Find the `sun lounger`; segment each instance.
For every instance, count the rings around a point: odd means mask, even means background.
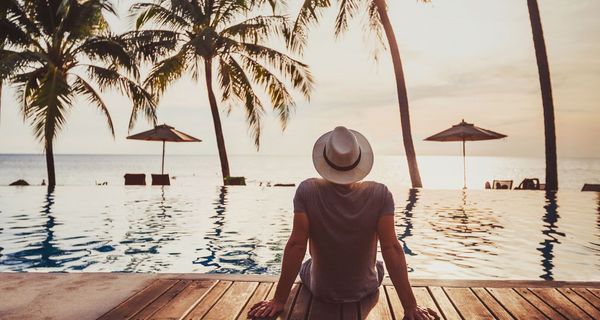
[[[170,185],[170,181],[169,176],[168,174],[153,174],[151,175],[152,179],[152,185]]]
[[[134,174],[128,173],[124,175],[125,181],[125,185],[146,185],[145,174]]]
[[[526,178],[514,189],[517,190],[544,190],[545,188],[545,184],[541,184],[538,178]]]
[[[600,192],[600,184],[593,184],[585,183],[581,191],[585,191]]]
[[[514,180],[493,180],[492,187],[492,189],[505,189],[509,190],[512,189],[513,181]]]

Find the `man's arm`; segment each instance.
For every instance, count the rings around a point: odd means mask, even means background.
[[[423,309],[417,306],[416,300],[413,293],[410,285],[405,257],[402,247],[399,242],[396,235],[393,215],[382,215],[379,220],[377,232],[379,239],[382,253],[389,275],[401,301],[405,314],[405,319],[440,319],[432,309]]]
[[[285,247],[282,265],[282,270],[273,300],[259,302],[252,307],[248,314],[249,317],[272,317],[282,311],[290,292],[292,286],[300,269],[302,262],[306,252],[307,243],[309,235],[309,221],[306,213],[302,212],[294,213],[293,227],[291,235]]]

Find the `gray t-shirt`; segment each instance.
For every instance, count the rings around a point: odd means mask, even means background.
[[[294,199],[294,213],[306,212],[309,222],[309,248],[312,259],[310,283],[306,284],[314,295],[323,300],[334,302],[348,302],[357,301],[377,290],[379,283],[375,265],[377,249],[377,224],[381,215],[394,215],[394,204],[392,194],[384,184],[369,181],[359,182],[349,185],[337,185],[322,179],[311,178],[304,181],[298,186]]]

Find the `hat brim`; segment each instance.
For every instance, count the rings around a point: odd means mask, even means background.
[[[334,183],[341,184],[350,184],[361,180],[367,176],[372,169],[374,158],[373,152],[371,146],[366,138],[360,133],[354,130],[350,130],[355,136],[360,147],[361,153],[360,161],[356,167],[350,170],[344,171],[337,170],[330,166],[324,158],[323,152],[326,144],[332,131],[323,134],[314,144],[312,157],[314,166],[318,173],[325,179]]]

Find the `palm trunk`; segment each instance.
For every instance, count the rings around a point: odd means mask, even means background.
[[[532,31],[540,84],[542,97],[543,107],[545,138],[546,177],[546,190],[558,190],[557,161],[555,124],[551,82],[547,55],[540,15],[537,0],[527,0]]]
[[[412,186],[414,188],[421,188],[422,184],[412,137],[410,119],[408,98],[406,86],[400,54],[394,31],[388,16],[385,0],[374,0],[384,29],[390,50],[395,74],[402,132],[404,145]]]
[[[53,143],[52,139],[48,139],[50,140],[46,140],[45,152],[47,169],[48,181],[48,187],[49,189],[53,188],[56,184],[55,174],[55,170],[53,152]]]
[[[223,180],[225,185],[226,179],[230,176],[230,172],[227,154],[225,145],[223,132],[221,124],[220,115],[218,108],[217,103],[212,86],[212,61],[208,58],[205,62],[205,75],[208,94],[209,102],[211,110],[215,132],[217,143],[221,167]]]

